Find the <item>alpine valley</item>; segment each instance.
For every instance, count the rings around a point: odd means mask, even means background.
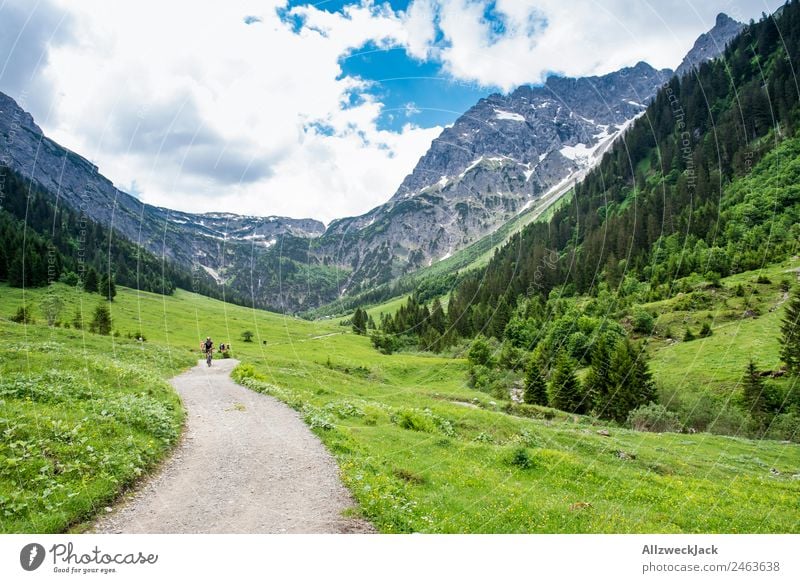
[[[34,184],[45,195],[144,249],[186,273],[190,271],[196,284],[235,301],[279,311],[295,313],[320,307],[346,295],[356,295],[447,258],[515,219],[521,226],[557,201],[599,161],[605,151],[644,110],[657,91],[674,73],[670,70],[657,70],[643,62],[603,76],[578,79],[550,76],[542,86],[522,86],[506,95],[493,94],[479,101],[442,132],[388,201],[361,216],[336,220],[327,227],[312,219],[242,216],[230,213],[192,214],[148,205],[115,187],[90,161],[48,139],[30,116],[5,94],[0,94],[0,131],[3,164]],[[718,55],[743,26],[721,13],[712,29],[700,37],[679,68],[683,73]]]

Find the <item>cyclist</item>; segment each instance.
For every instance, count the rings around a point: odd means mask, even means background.
[[[211,366],[213,350],[213,343],[210,337],[207,337],[205,341],[202,346],[205,353],[206,357],[207,366]]]

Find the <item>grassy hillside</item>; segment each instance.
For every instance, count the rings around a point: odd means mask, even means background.
[[[175,397],[162,380],[196,361],[198,340],[206,335],[233,343],[234,355],[245,363],[236,376],[250,388],[272,394],[297,408],[338,459],[344,479],[366,515],[384,532],[800,532],[800,481],[791,477],[800,472],[800,449],[797,445],[717,436],[637,433],[548,409],[500,401],[465,386],[466,362],[423,354],[378,355],[367,338],[353,335],[335,322],[310,322],[226,304],[179,290],[169,298],[122,288],[111,307],[117,337],[103,337],[73,329],[46,328],[39,307],[43,290],[25,293],[38,324],[0,323],[0,339],[16,356],[1,363],[0,428],[12,437],[3,441],[0,481],[2,530],[8,532],[56,532],[102,508],[124,486],[150,467],[168,450],[182,416]],[[92,311],[99,297],[60,287],[67,304],[61,319],[68,322],[80,304]],[[11,316],[22,301],[22,290],[1,288],[0,316]],[[140,330],[148,339],[143,345],[124,337]],[[245,329],[256,335],[253,344],[238,339]],[[611,436],[597,434],[607,428]]]

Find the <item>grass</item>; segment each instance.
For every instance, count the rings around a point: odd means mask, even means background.
[[[681,294],[668,300],[643,305],[645,309],[657,315],[656,326],[657,332],[670,328],[676,338],[670,342],[660,338],[654,338],[652,369],[660,383],[671,390],[683,393],[708,390],[721,395],[728,395],[740,388],[740,383],[747,362],[752,358],[762,371],[778,371],[781,367],[779,352],[779,329],[787,294],[780,287],[786,280],[797,279],[794,270],[800,267],[800,261],[795,259],[755,272],[748,272],[724,278],[718,288],[708,288],[704,282],[696,282],[694,292]],[[689,328],[697,335],[703,321],[710,324],[713,335],[688,342],[681,341],[685,329]],[[788,376],[770,381],[786,388],[793,382]],[[743,295],[738,297],[736,290],[741,284]],[[765,278],[759,283],[758,276]]]
[[[142,393],[169,413],[163,427],[179,427],[182,412],[163,379],[195,361],[201,337],[233,343],[233,356],[243,361],[234,376],[251,389],[271,394],[298,410],[338,460],[342,477],[358,502],[362,513],[383,532],[800,532],[800,479],[800,446],[711,435],[638,433],[544,408],[508,404],[465,386],[466,362],[424,354],[403,353],[387,356],[375,352],[368,338],[355,335],[334,321],[311,322],[225,304],[182,291],[169,298],[122,288],[111,307],[116,338],[36,325],[0,324],[1,342],[20,346],[13,359],[3,359],[1,383],[20,376],[33,385],[28,397],[2,396],[0,431],[26,423],[18,438],[4,440],[0,465],[13,457],[27,464],[25,472],[6,468],[0,479],[3,512],[10,510],[15,517],[1,516],[3,532],[56,532],[96,511],[167,452],[173,439],[154,439],[153,428],[137,428],[135,424],[155,416],[142,411],[127,418],[109,406]],[[62,319],[68,320],[81,303],[91,311],[100,297],[58,288],[67,303]],[[69,402],[48,398],[45,372],[54,370],[75,377],[68,382],[58,377],[53,387],[85,387],[68,391]],[[11,316],[23,300],[23,291],[1,287],[0,316]],[[82,469],[56,475],[48,456],[87,464]],[[51,511],[39,500],[54,481],[62,480]],[[655,365],[667,368],[667,358],[689,358],[689,353],[669,356],[674,347],[662,346]],[[78,434],[61,447],[62,434],[49,429],[54,423]],[[37,318],[41,289],[24,294]],[[140,329],[148,340],[143,344],[124,338]],[[254,332],[253,344],[238,340],[244,329]],[[18,440],[26,444],[19,455],[7,447]],[[95,457],[83,453],[84,444],[103,452]],[[723,341],[724,335],[716,330],[708,341]],[[608,428],[609,438],[596,433]],[[40,457],[37,450],[54,452]]]
[[[180,433],[184,413],[177,396],[164,379],[195,360],[187,354],[176,354],[163,345],[143,344],[125,340],[112,344],[108,338],[62,330],[0,322],[0,342],[5,350],[0,366],[0,532],[61,532],[74,523],[91,516],[116,497],[118,493],[152,468],[175,443]]]

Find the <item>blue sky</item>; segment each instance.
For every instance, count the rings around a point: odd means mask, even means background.
[[[411,57],[403,47],[381,48],[372,42],[339,58],[343,77],[358,77],[371,82],[368,92],[381,101],[384,106],[378,121],[378,128],[399,132],[405,124],[411,123],[426,128],[449,125],[481,98],[502,90],[498,86],[456,79],[443,71],[442,63],[435,59],[423,60]],[[359,5],[360,0],[327,0],[320,2],[300,0],[291,0],[283,14],[288,14],[293,7],[309,6],[331,13],[342,13],[345,7]],[[504,26],[501,16],[495,10],[495,2],[487,2],[483,17],[490,25],[495,34],[502,34]],[[409,0],[392,0],[387,3],[393,11],[407,11]],[[442,43],[441,31],[437,31],[435,42]],[[294,24],[299,27],[303,22],[297,19]]]
[[[440,64],[432,61],[419,61],[408,56],[403,48],[378,49],[372,44],[339,59],[344,76],[356,76],[373,82],[368,91],[383,103],[384,107],[378,121],[379,128],[399,131],[406,123],[413,123],[422,127],[444,126],[451,123],[478,100],[494,91],[500,91],[499,87],[480,85],[474,82],[459,81],[443,73]]]

